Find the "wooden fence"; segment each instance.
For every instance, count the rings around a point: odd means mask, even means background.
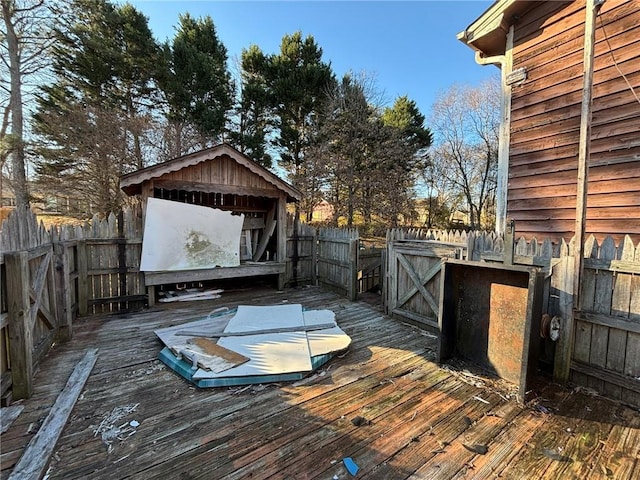
[[[69,317],[58,302],[58,282],[65,286],[57,267],[63,264],[59,248],[54,251],[53,234],[37,224],[33,215],[25,210],[18,210],[3,224],[13,230],[13,236],[0,235],[0,308],[0,359],[2,381],[1,394],[3,404],[11,403],[12,394],[19,398],[30,396],[32,391],[32,373],[58,332],[67,337],[71,334],[69,325],[65,323]]]
[[[71,339],[73,320],[79,315],[141,309],[148,303],[143,273],[139,271],[143,234],[142,209],[136,204],[117,215],[112,214],[104,219],[95,217],[84,225],[43,228],[30,210],[15,210],[1,226],[0,238],[0,370],[3,402],[10,403],[11,399],[31,396],[33,370],[55,341]],[[291,216],[287,230],[287,284],[291,286],[320,282],[353,298],[357,295],[356,280],[358,234],[356,230],[323,229],[318,237],[316,229],[304,224],[295,225]]]
[[[142,308],[146,302],[146,294],[142,275],[139,271],[141,240],[141,210],[139,206],[126,209],[117,217],[112,214],[106,219],[95,218],[84,225],[44,228],[30,210],[16,209],[3,224],[0,233],[0,273],[2,281],[0,291],[0,361],[3,403],[10,403],[11,398],[24,398],[31,395],[33,370],[55,341],[69,340],[72,335],[72,322],[77,315]]]
[[[287,231],[287,245],[286,286],[295,287],[301,285],[316,284],[317,242],[317,230],[309,225],[295,221],[292,215],[288,216]]]
[[[291,221],[288,230],[287,283],[292,286],[316,282],[356,300],[359,291],[370,288],[377,281],[383,285],[383,302],[389,314],[428,327],[437,326],[440,265],[444,257],[472,260],[502,261],[505,251],[513,250],[513,263],[541,267],[547,275],[542,309],[553,316],[559,316],[564,323],[559,341],[548,349],[556,378],[592,388],[640,407],[640,247],[627,238],[618,246],[609,237],[599,245],[593,237],[587,240],[579,306],[573,304],[573,245],[564,241],[559,243],[505,239],[492,233],[424,230],[389,230],[386,248],[383,252],[360,250],[358,230],[352,229],[316,229],[300,224],[295,230]],[[32,371],[54,340],[71,338],[73,321],[76,315],[142,308],[146,302],[144,279],[139,267],[142,239],[142,213],[139,206],[135,206],[105,219],[96,218],[82,226],[44,229],[30,211],[15,211],[2,226],[0,237],[0,364],[4,401],[30,395]],[[380,274],[375,272],[381,257],[386,258]]]
[[[561,319],[560,337],[556,345],[545,339],[540,354],[552,364],[554,377],[559,381],[569,380],[574,384],[591,388],[611,398],[622,400],[632,405],[640,406],[640,244],[635,245],[628,235],[618,246],[609,236],[600,245],[592,235],[585,243],[584,271],[580,287],[579,304],[574,305],[573,283],[574,267],[574,241],[556,243],[520,238],[512,243],[492,233],[472,232],[451,232],[420,230],[390,230],[387,236],[386,268],[387,284],[383,296],[387,313],[429,328],[437,327],[437,300],[440,296],[439,266],[443,258],[450,257],[479,261],[502,261],[506,245],[513,245],[513,264],[541,267],[546,275],[543,303],[543,312]]]
[[[356,300],[358,292],[358,280],[359,233],[357,229],[330,229],[324,228],[319,231],[318,239],[317,272],[318,283],[322,286],[336,291],[346,296],[351,300]]]

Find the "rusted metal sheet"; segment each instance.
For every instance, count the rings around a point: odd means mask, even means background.
[[[460,357],[475,363],[500,377],[518,385],[519,397],[523,401],[528,382],[536,373],[544,276],[537,268],[457,260],[448,260],[442,265],[439,325],[440,334],[439,363],[451,357]]]

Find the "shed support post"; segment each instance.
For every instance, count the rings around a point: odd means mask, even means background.
[[[7,290],[7,300],[9,320],[9,351],[11,364],[12,386],[12,394],[14,399],[20,399],[29,398],[33,392],[33,346],[29,291],[30,291],[29,275],[28,252],[22,251],[18,252],[5,254]]]
[[[281,194],[277,201],[276,226],[277,232],[277,236],[276,240],[277,244],[276,249],[276,260],[286,264],[287,258],[287,223],[286,200],[286,196]],[[283,290],[286,282],[286,267],[284,272],[278,275],[278,279],[277,286],[278,290]],[[294,263],[293,268],[296,269],[297,265],[296,266],[297,259],[294,259]],[[294,228],[294,237],[298,233],[296,229],[297,225]],[[298,248],[297,244],[294,248]]]

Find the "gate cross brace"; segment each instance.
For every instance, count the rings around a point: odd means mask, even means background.
[[[409,300],[414,295],[419,291],[436,315],[438,314],[438,306],[436,301],[430,293],[425,289],[424,285],[432,279],[441,269],[441,261],[437,262],[428,269],[423,279],[420,279],[410,263],[406,259],[403,254],[398,254],[398,260],[407,272],[415,286],[403,295],[398,301],[398,306],[401,306]]]
[[[42,301],[42,296],[44,289],[46,276],[51,262],[52,253],[50,250],[41,262],[36,273],[32,286],[29,290],[29,294],[34,303],[31,310],[30,327],[32,329],[39,314],[49,329],[53,329],[54,327],[52,323],[52,315],[46,308],[41,305]]]

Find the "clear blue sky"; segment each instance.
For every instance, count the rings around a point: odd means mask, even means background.
[[[483,80],[499,73],[495,66],[480,66],[475,63],[473,51],[456,39],[456,34],[462,31],[494,2],[485,0],[413,1],[248,1],[241,0],[224,1],[128,0],[149,18],[150,27],[157,39],[163,41],[173,38],[179,14],[189,12],[193,17],[212,16],[219,38],[227,48],[230,66],[245,47],[255,43],[267,54],[278,53],[282,36],[301,30],[304,36],[312,35],[323,50],[323,59],[331,64],[338,77],[349,71],[362,72],[375,76],[377,88],[383,92],[389,105],[397,96],[406,95],[416,102],[421,112],[427,116],[437,93],[455,84],[477,85]]]

